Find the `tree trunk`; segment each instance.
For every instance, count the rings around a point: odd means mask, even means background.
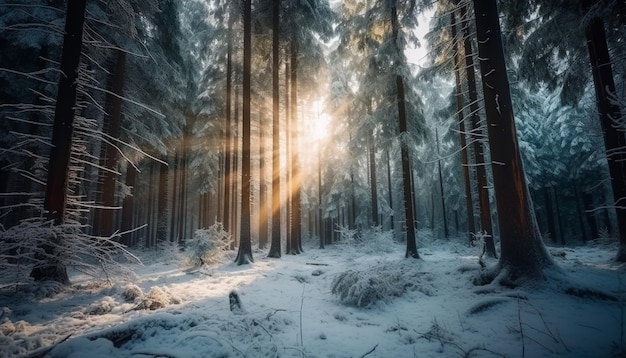
[[[465,53],[466,71],[469,93],[470,117],[472,121],[472,139],[474,143],[474,151],[477,179],[477,189],[480,207],[480,214],[481,230],[485,236],[486,254],[491,257],[497,257],[494,241],[489,198],[489,194],[484,156],[483,131],[480,124],[477,89],[473,59],[473,51],[467,18],[466,6],[462,6],[461,11],[462,26]]]
[[[320,243],[320,248],[323,249],[325,248],[325,237],[324,232],[322,226],[323,221],[322,218],[323,214],[322,205],[322,182],[321,159],[321,147],[318,147],[318,156],[317,160],[318,168],[318,212],[317,229],[319,237]]]
[[[291,66],[291,94],[290,98],[291,106],[291,114],[290,118],[291,128],[291,171],[292,175],[291,186],[292,198],[291,213],[292,217],[291,230],[291,249],[290,253],[299,255],[302,251],[301,236],[301,209],[300,205],[301,197],[301,178],[299,169],[298,142],[298,134],[297,95],[297,81],[298,59],[298,43],[295,35],[292,35],[291,44],[291,56],[290,60]]]
[[[370,178],[371,199],[372,209],[371,217],[373,226],[378,226],[379,224],[378,220],[379,216],[378,211],[378,198],[377,187],[376,164],[375,146],[373,133],[369,140],[369,146],[368,150],[369,154]]]
[[[280,0],[274,0],[274,6],[272,14],[272,88],[273,103],[272,134],[272,199],[271,222],[271,245],[268,257],[281,258],[281,206],[280,183],[280,98],[279,70],[280,60],[280,44],[279,40],[280,28]]]
[[[61,61],[60,65],[61,73],[57,93],[52,138],[52,145],[48,167],[48,173],[44,203],[44,209],[48,220],[52,221],[54,225],[62,225],[65,221],[68,174],[73,128],[74,115],[77,93],[78,72],[82,46],[82,39],[86,0],[68,0]],[[51,237],[48,243],[42,247],[44,254],[38,256],[44,263],[33,268],[30,275],[35,281],[52,280],[65,284],[69,283],[66,266],[62,258],[63,254],[58,247],[63,238]]]
[[[444,237],[447,238],[449,237],[449,233],[448,229],[447,220],[445,200],[442,172],[440,154],[439,139],[437,129],[436,130],[436,135],[437,155],[439,156],[438,163],[439,184],[440,188],[440,196],[442,207],[442,212],[444,228]]]
[[[563,230],[561,215],[560,207],[559,202],[558,193],[555,187],[551,187],[554,194],[555,203],[556,211],[556,217],[559,230],[559,235],[561,242],[561,244],[565,245],[565,236]]]
[[[403,192],[405,216],[406,239],[407,241],[405,257],[419,258],[416,242],[413,206],[410,162],[407,139],[407,123],[405,103],[404,86],[402,76],[396,75],[397,97],[398,112],[399,122],[399,129],[401,137],[401,154],[403,181]]]
[[[543,269],[554,264],[542,242],[529,198],[518,144],[503,48],[496,0],[473,0],[474,6],[479,55],[488,131],[488,136],[493,165],[492,165],[494,188],[496,196],[501,242],[501,255],[497,267],[476,282],[483,283],[493,280],[502,270],[505,274],[500,278],[513,286],[518,279],[527,278],[533,279],[543,277]]]
[[[263,114],[259,114],[259,141],[260,145],[259,152],[259,215],[259,224],[258,245],[260,249],[264,249],[267,245],[268,237],[268,206],[267,193],[265,179],[265,148]]]
[[[291,163],[290,159],[291,157],[291,133],[290,88],[291,67],[288,61],[286,61],[285,68],[285,136],[286,169],[285,170],[286,183],[285,187],[286,193],[286,208],[285,212],[286,230],[285,229],[286,237],[286,253],[289,254],[291,252],[292,234],[291,226],[293,225],[292,214],[292,205],[293,197]],[[286,52],[285,55],[287,57]]]
[[[243,18],[244,26],[243,77],[243,109],[242,132],[242,167],[241,212],[240,238],[238,254],[236,260],[238,265],[253,263],[251,244],[251,213],[250,209],[251,193],[251,85],[251,0],[244,0],[244,14]]]
[[[465,202],[466,204],[468,231],[468,245],[472,242],[473,238],[472,235],[476,232],[473,208],[473,204],[471,190],[471,185],[468,162],[467,146],[463,108],[464,107],[464,103],[461,86],[460,70],[460,50],[455,47],[454,63],[455,71],[455,93],[461,150],[461,158],[466,198]],[[456,30],[457,24],[454,11],[451,13],[452,35],[453,39],[456,39]]]
[[[557,235],[555,223],[554,218],[554,213],[552,201],[552,196],[551,191],[549,187],[545,187],[543,191],[544,191],[544,201],[546,210],[546,214],[548,229],[548,231],[551,236],[553,241],[556,242],[557,240]]]
[[[102,206],[107,208],[100,210],[100,226],[95,230],[102,236],[110,236],[116,231],[114,227],[114,210],[115,202],[116,184],[118,161],[118,154],[117,149],[111,139],[102,142],[104,147],[103,154],[103,165],[106,169],[102,171],[101,178],[102,182],[100,192],[101,198],[100,202]],[[105,117],[103,129],[108,135],[112,139],[119,139],[121,131],[122,101],[123,90],[125,75],[126,53],[120,50],[116,50],[116,61],[110,90],[113,94],[107,94],[107,102],[110,106],[106,106],[108,114]]]
[[[187,204],[188,192],[187,187],[188,183],[187,179],[189,150],[189,138],[191,137],[190,128],[190,116],[186,114],[185,119],[186,122],[183,128],[182,142],[181,145],[180,172],[180,188],[178,200],[178,207],[179,215],[177,215],[177,219],[179,222],[177,228],[178,230],[177,235],[177,244],[184,245],[186,235],[187,221]]]
[[[167,155],[163,155],[163,163],[160,163],[159,168],[159,179],[157,209],[157,231],[156,236],[157,240],[157,244],[161,244],[167,240],[167,233],[168,229],[167,218],[167,205],[168,173],[168,166],[166,162]]]
[[[595,89],[597,106],[600,117],[609,169],[614,199],[620,244],[616,259],[620,262],[626,262],[626,207],[623,203],[626,199],[626,150],[626,139],[621,128],[616,127],[616,123],[621,117],[620,106],[610,97],[616,95],[616,91],[609,52],[602,18],[596,17],[590,20],[585,30]],[[582,3],[587,11],[597,4],[597,1],[587,0]]]
[[[589,240],[587,234],[586,229],[584,225],[585,216],[583,214],[581,208],[581,200],[579,191],[577,186],[575,182],[573,185],[574,190],[576,207],[577,213],[577,222],[578,220],[580,226],[579,227],[581,234],[581,238],[583,242],[584,243],[585,243]]]
[[[132,194],[124,197],[122,203],[122,232],[124,233],[121,238],[121,243],[130,247],[133,243],[132,241],[133,234],[128,232],[133,229],[134,223],[133,219],[136,190],[135,186],[137,173],[137,169],[130,163],[127,163],[125,185],[130,188],[132,188]]]
[[[178,181],[178,177],[180,176],[180,171],[179,148],[173,148],[174,152],[173,169],[173,175],[171,207],[170,224],[171,229],[170,234],[170,242],[174,242],[178,240],[177,236],[179,233],[178,226],[180,225],[178,200],[180,200],[180,193],[181,195],[180,185]]]
[[[414,198],[412,194],[412,174],[409,155],[406,107],[406,102],[403,79],[400,74],[396,74],[396,92],[398,112],[399,128],[399,132],[401,140],[401,156],[403,183],[403,194],[405,214],[406,244],[406,250],[405,257],[419,258],[416,242],[415,231],[415,217],[413,207]],[[390,16],[392,28],[392,39],[397,45],[399,30],[397,11],[395,1],[390,8]],[[400,52],[400,48],[396,49]]]
[[[395,231],[394,224],[394,218],[393,197],[392,184],[390,157],[389,150],[388,148],[386,152],[387,160],[387,168],[388,190],[388,197],[391,215],[390,220],[390,227],[391,231]]]
[[[232,179],[231,167],[233,154],[232,147],[232,120],[231,116],[232,98],[232,32],[231,25],[229,20],[227,52],[226,79],[226,93],[225,124],[224,143],[225,141],[224,160],[223,189],[223,217],[222,221],[224,230],[232,235],[231,224],[231,217]]]
[[[583,204],[584,206],[586,219],[591,231],[591,239],[594,240],[598,238],[599,234],[597,225],[595,215],[593,211],[593,198],[590,192],[583,192]]]

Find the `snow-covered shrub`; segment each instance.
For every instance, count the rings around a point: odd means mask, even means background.
[[[394,240],[393,231],[383,231],[381,227],[373,227],[367,230],[357,229],[349,229],[346,227],[339,226],[337,230],[340,235],[339,245],[345,248],[356,249],[357,252],[367,254],[389,253],[393,251],[397,243]]]
[[[337,295],[342,302],[358,307],[364,307],[381,300],[385,300],[391,297],[396,297],[401,296],[407,289],[414,289],[431,296],[432,289],[428,282],[432,279],[427,275],[418,271],[418,266],[413,263],[409,264],[402,262],[391,262],[369,267],[365,270],[360,271],[354,270],[349,270],[338,274],[334,279],[331,286],[331,290],[334,295]]]
[[[206,229],[200,229],[196,230],[192,239],[186,241],[186,245],[185,245],[188,263],[193,266],[208,265],[215,264],[221,261],[231,242],[230,234],[223,230],[223,227],[221,223],[217,223]]]
[[[158,244],[158,257],[161,262],[174,262],[178,263],[182,261],[185,255],[181,251],[181,246],[176,242],[166,240]]]
[[[139,286],[130,283],[123,287],[121,294],[122,298],[127,302],[133,302],[137,299],[143,296],[143,292]]]
[[[363,231],[362,235],[362,239],[360,243],[362,253],[363,252],[369,254],[386,253],[390,253],[394,251],[394,247],[397,244],[394,239],[393,231],[383,231],[381,227],[374,227],[369,230]]]
[[[154,310],[166,307],[172,304],[177,304],[181,303],[181,299],[175,295],[165,287],[160,287],[156,286],[151,288],[151,289],[147,295],[143,297],[135,309],[143,309]]]
[[[17,286],[27,283],[31,283],[30,273],[34,267],[48,264],[49,260],[55,261],[95,278],[111,282],[111,278],[129,277],[133,275],[127,265],[123,265],[122,261],[128,262],[138,260],[117,241],[118,236],[104,237],[90,236],[85,233],[80,223],[69,220],[65,224],[55,225],[41,218],[24,220],[4,231],[0,231],[0,269],[7,273],[2,278],[8,280],[0,283],[5,284],[11,283]],[[52,253],[44,251],[42,247],[48,247]],[[42,292],[42,296],[49,296],[48,292]]]
[[[336,230],[339,235],[339,243],[344,244],[353,244],[358,238],[358,230],[354,229],[350,229],[346,226],[344,226],[338,225]]]
[[[85,313],[89,315],[102,315],[111,312],[118,304],[113,298],[109,296],[105,296],[100,300],[92,304],[86,309]]]

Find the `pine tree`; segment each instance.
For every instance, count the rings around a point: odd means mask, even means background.
[[[252,11],[251,0],[245,0],[244,5],[243,19],[244,37],[243,66],[243,131],[242,162],[241,217],[239,246],[236,261],[238,265],[247,264],[253,262],[251,243],[251,214],[250,210],[251,192],[251,107],[251,35]]]
[[[506,69],[497,5],[495,0],[473,0],[482,80],[487,119],[489,143],[492,156],[493,179],[497,205],[501,240],[501,255],[497,266],[482,276],[477,282],[484,283],[491,281],[501,272],[506,273],[498,278],[512,285],[522,283],[525,278],[535,279],[543,276],[543,270],[553,263],[543,244],[534,216],[530,202],[519,150],[509,85]]]
[[[68,0],[61,63],[60,62],[61,75],[59,81],[55,111],[52,141],[44,206],[48,220],[52,221],[53,225],[62,225],[65,221],[69,164],[77,91],[78,71],[81,56],[83,29],[86,4],[86,0]],[[62,243],[63,237],[51,237],[43,249],[45,256],[41,258],[45,263],[41,266],[35,266],[30,274],[36,281],[49,280],[57,281],[65,284],[69,283],[66,267],[60,256],[58,245]]]

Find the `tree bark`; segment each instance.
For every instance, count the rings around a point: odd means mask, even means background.
[[[404,86],[402,76],[396,75],[397,99],[399,122],[399,130],[402,137],[401,142],[401,155],[403,179],[403,188],[405,217],[406,239],[407,241],[405,257],[419,258],[416,242],[414,216],[412,201],[412,191],[411,176],[410,159],[408,149],[408,143],[406,143],[407,129],[407,123],[405,103]]]
[[[232,177],[231,169],[232,157],[232,120],[231,116],[232,98],[232,30],[229,18],[228,34],[226,74],[226,93],[225,124],[224,140],[225,144],[224,155],[223,193],[223,202],[222,221],[224,230],[232,235],[231,224],[231,207]]]
[[[488,128],[488,136],[492,160],[493,181],[496,198],[501,239],[501,255],[497,266],[476,282],[483,283],[493,280],[502,269],[505,274],[500,278],[513,286],[521,278],[537,279],[543,276],[543,269],[553,264],[542,242],[529,198],[518,143],[503,48],[496,0],[473,0],[474,6],[481,74]]]
[[[442,212],[444,228],[444,237],[447,238],[449,237],[449,233],[448,228],[446,211],[445,198],[444,192],[442,172],[441,164],[441,160],[439,157],[438,162],[438,167],[440,196],[442,207]],[[439,139],[437,129],[436,130],[436,135],[437,155],[440,156]]]
[[[103,165],[106,170],[103,170],[101,176],[100,202],[102,206],[107,208],[99,210],[100,216],[99,227],[95,230],[102,236],[109,236],[113,234],[115,230],[114,225],[114,210],[115,202],[116,184],[118,161],[118,153],[113,144],[102,141],[102,145],[105,147],[103,151]],[[107,94],[107,100],[108,106],[106,106],[108,114],[105,114],[104,129],[110,138],[119,139],[121,131],[122,99],[125,75],[126,57],[126,53],[120,50],[116,50],[116,58],[112,81],[110,88],[111,94]]]
[[[470,178],[468,162],[467,145],[465,127],[465,120],[463,111],[464,103],[461,87],[460,66],[460,51],[455,45],[455,53],[453,58],[455,70],[455,93],[459,131],[461,150],[461,158],[466,198],[465,202],[466,206],[468,229],[468,244],[470,244],[473,240],[472,234],[476,233]],[[452,33],[453,41],[456,41],[456,30],[457,24],[454,11],[451,14]]]
[[[132,188],[132,194],[123,198],[122,205],[122,221],[121,225],[123,234],[120,241],[125,245],[130,246],[133,244],[133,234],[129,232],[133,228],[134,222],[133,220],[135,208],[135,196],[137,192],[135,186],[137,173],[137,169],[130,163],[127,162],[125,186]]]
[[[396,74],[396,97],[398,110],[399,132],[401,139],[401,156],[403,183],[403,192],[405,215],[406,241],[407,241],[405,257],[419,258],[416,242],[415,231],[415,217],[413,207],[413,201],[411,177],[412,175],[407,139],[408,140],[407,120],[406,109],[406,102],[403,78],[400,74]],[[392,39],[397,45],[399,30],[397,11],[395,1],[390,8],[390,16],[392,28]],[[398,52],[401,48],[397,48]]]
[[[243,20],[244,24],[243,78],[243,94],[242,145],[242,170],[241,209],[241,218],[239,248],[236,261],[238,265],[247,264],[253,262],[251,243],[251,213],[250,209],[251,193],[251,85],[251,0],[245,0]]]
[[[620,262],[626,262],[626,150],[626,138],[622,130],[616,126],[616,121],[622,118],[619,105],[610,98],[616,94],[609,50],[602,18],[596,17],[590,20],[585,29],[587,43],[595,89],[596,99],[605,146],[614,199],[620,245],[615,259]],[[587,0],[582,2],[586,11],[590,10],[598,1]]]
[[[44,205],[47,220],[52,221],[54,225],[62,225],[65,221],[67,195],[68,173],[73,129],[74,113],[76,104],[78,75],[82,44],[83,27],[85,16],[86,0],[68,0],[61,61],[60,66],[61,74],[58,86],[53,127],[52,140]],[[34,267],[30,274],[36,281],[51,280],[65,284],[69,283],[66,266],[61,257],[63,253],[59,251],[58,246],[63,238],[51,237],[49,242],[42,247],[44,252],[43,257],[39,257],[44,263],[40,266]]]
[[[461,11],[462,26],[465,53],[466,71],[469,93],[470,116],[472,124],[472,134],[474,145],[474,151],[476,170],[476,182],[480,208],[480,216],[481,230],[484,235],[486,254],[491,257],[497,257],[493,236],[493,230],[491,216],[491,209],[489,199],[489,194],[484,156],[483,131],[480,125],[480,118],[479,114],[477,88],[475,76],[475,71],[473,59],[473,49],[471,41],[467,16],[466,6],[462,6]]]
[[[290,119],[291,127],[291,163],[292,179],[291,183],[292,199],[292,205],[291,210],[292,214],[291,233],[291,254],[299,254],[302,252],[301,233],[302,229],[301,216],[301,176],[299,166],[298,144],[299,144],[297,105],[297,84],[298,56],[299,52],[297,39],[294,33],[291,40],[291,95],[291,115]]]
[[[280,91],[279,76],[280,54],[280,0],[274,0],[272,15],[272,94],[273,98],[272,131],[272,199],[271,222],[271,244],[268,256],[275,258],[281,258],[281,218],[280,171]]]
[[[161,244],[167,240],[167,230],[168,232],[167,215],[168,211],[167,206],[168,174],[167,155],[163,155],[163,162],[159,166],[159,183],[158,188],[157,211],[157,219],[156,223],[157,233],[156,231],[157,244]]]
[[[372,207],[371,218],[373,226],[379,226],[378,201],[377,185],[376,166],[374,136],[372,135],[369,139],[369,146],[368,150],[369,154],[370,178],[370,182],[371,202]]]
[[[548,229],[549,234],[552,236],[552,239],[555,243],[557,240],[557,235],[555,223],[554,218],[554,214],[552,196],[551,190],[548,186],[543,189],[544,193],[544,201],[546,210],[546,214]]]
[[[386,152],[387,160],[387,169],[388,191],[388,197],[391,215],[390,216],[390,227],[391,231],[395,231],[393,200],[392,183],[390,157],[389,150],[388,148]]]
[[[265,179],[265,148],[263,114],[259,114],[259,146],[259,192],[259,224],[258,245],[260,249],[264,249],[267,245],[268,237],[268,210],[267,193]]]

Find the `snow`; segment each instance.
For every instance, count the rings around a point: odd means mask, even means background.
[[[476,287],[471,281],[480,269],[478,262],[479,249],[466,247],[461,238],[446,241],[429,239],[430,232],[419,231],[421,260],[404,259],[404,245],[389,241],[385,251],[368,250],[368,243],[335,244],[321,250],[311,245],[300,255],[286,255],[279,259],[266,258],[267,251],[256,251],[254,264],[239,266],[232,263],[234,252],[218,264],[191,270],[153,252],[135,252],[145,264],[132,267],[137,274],[134,282],[116,281],[112,286],[95,284],[82,275],[73,274],[71,286],[47,297],[31,287],[22,287],[20,292],[0,291],[0,356],[7,357],[38,352],[72,335],[47,353],[46,357],[413,357],[603,357],[625,355],[624,328],[625,268],[610,260],[618,249],[615,242],[596,242],[585,246],[549,248],[561,269],[550,273],[546,281],[533,286],[513,289],[494,285]],[[333,281],[348,271],[360,273],[374,282],[382,278],[390,278],[388,284],[401,283],[404,288],[385,291],[364,307],[343,302],[330,292]],[[243,306],[238,315],[229,310],[229,294],[233,291],[238,293]],[[378,247],[381,240],[371,240]]]

